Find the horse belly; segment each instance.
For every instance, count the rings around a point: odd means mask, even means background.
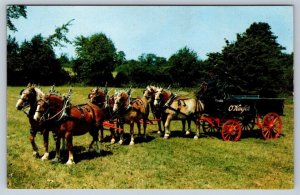
[[[76,121],[69,121],[64,125],[63,125],[61,129],[64,132],[68,132],[66,131],[72,132],[72,135],[77,136],[83,135],[85,134],[94,128],[93,126],[88,124],[84,122]]]

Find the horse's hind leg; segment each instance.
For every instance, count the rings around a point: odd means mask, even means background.
[[[68,161],[67,161],[66,165],[70,165],[75,164],[74,159],[72,148],[73,148],[72,141],[72,136],[71,132],[67,132],[65,136],[67,142],[67,146],[69,153]]]
[[[93,139],[89,146],[89,150],[93,150],[92,149],[94,142],[96,142],[96,152],[99,153],[100,153],[100,150],[98,136],[98,130],[96,129],[93,131],[89,133],[92,135]],[[103,130],[103,126],[102,129],[100,126],[100,130],[101,129]]]
[[[198,119],[194,119],[194,121],[196,125],[196,136],[195,134],[194,139],[198,139],[200,136],[200,121]]]

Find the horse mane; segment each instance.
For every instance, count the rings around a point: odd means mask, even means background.
[[[32,88],[35,90],[36,94],[36,100],[37,100],[41,99],[45,97],[45,93],[39,88],[37,87]]]

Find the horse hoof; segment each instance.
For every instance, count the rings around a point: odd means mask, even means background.
[[[185,135],[190,135],[190,131],[186,131]]]
[[[159,131],[157,131],[157,134],[161,134],[161,132]]]
[[[39,158],[40,157],[38,152],[37,151],[33,151],[32,156],[36,158]]]
[[[115,139],[111,139],[111,144],[114,144],[115,143]]]
[[[42,157],[41,160],[44,161],[49,159],[49,153],[45,153]]]
[[[123,143],[123,141],[121,139],[118,143],[118,144],[122,145]]]
[[[166,133],[164,136],[164,139],[168,139],[169,137],[168,133],[167,135]]]
[[[132,140],[130,143],[130,145],[134,145],[135,144]]]
[[[198,140],[199,137],[195,135],[194,138],[194,140]]]
[[[100,154],[101,152],[100,148],[99,150],[98,148],[96,151],[97,154]]]
[[[72,165],[76,163],[72,160],[68,160],[66,164],[67,165]]]
[[[56,157],[50,161],[53,163],[58,163],[59,161],[60,160]]]

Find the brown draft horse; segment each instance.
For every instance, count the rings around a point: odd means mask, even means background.
[[[140,134],[140,122],[141,118],[143,120],[144,136],[146,139],[146,130],[149,112],[149,105],[147,99],[144,97],[138,97],[134,100],[131,100],[130,94],[132,90],[126,91],[122,90],[117,92],[116,92],[114,96],[114,103],[113,112],[118,115],[117,116],[119,119],[121,128],[119,145],[123,143],[123,124],[125,123],[130,125],[130,130],[131,138],[130,145],[134,145],[134,123],[137,123],[138,130],[139,136]]]
[[[165,133],[164,138],[169,138],[170,134],[170,124],[171,120],[175,119],[179,119],[181,120],[183,119],[192,120],[195,122],[197,129],[196,134],[193,139],[198,139],[200,134],[200,123],[198,119],[199,117],[202,113],[204,109],[204,107],[203,103],[199,100],[198,100],[191,98],[184,98],[178,97],[174,94],[172,93],[168,90],[161,88],[157,88],[155,96],[154,105],[158,107],[163,110],[163,114],[162,115],[166,118],[165,125],[165,129],[166,129]]]
[[[102,124],[103,122],[103,113],[99,107],[93,104],[87,104],[72,106],[68,101],[70,96],[69,94],[67,98],[51,95],[47,95],[38,101],[37,106],[36,112],[34,116],[34,119],[54,128],[53,131],[55,131],[58,137],[56,141],[56,155],[53,161],[58,161],[60,158],[60,138],[63,137],[67,140],[67,148],[69,152],[69,156],[68,160],[66,164],[69,165],[74,164],[74,159],[72,149],[73,145],[72,142],[73,136],[77,136],[82,135],[89,132],[93,138],[92,142],[89,146],[89,149],[91,149],[95,141],[97,147],[96,152],[100,153],[99,145],[98,140],[99,129],[103,128]]]
[[[162,117],[162,110],[158,107],[154,106],[155,94],[157,90],[160,87],[158,87],[151,85],[149,86],[147,86],[143,94],[143,95],[147,100],[150,106],[152,114],[154,118],[155,119],[159,119],[157,122],[159,128],[157,132],[158,134],[162,134],[163,132],[161,126],[162,122],[164,125],[165,120],[166,119]],[[186,131],[185,130],[185,121],[187,120],[182,120],[182,132]],[[188,127],[190,130],[190,126],[191,122],[189,120],[188,122]]]
[[[113,96],[109,97],[108,94],[107,89],[104,89],[96,87],[91,90],[92,91],[88,94],[88,98],[89,98],[91,103],[96,105],[103,111],[104,115],[104,120],[106,120],[113,124],[113,112],[114,98]],[[111,136],[111,143],[115,143],[115,138],[114,129],[112,128],[110,128]],[[104,135],[102,130],[101,133],[101,138],[99,139],[103,140],[104,139]]]
[[[33,156],[37,157],[38,159],[40,156],[38,147],[35,142],[36,133],[41,132],[43,135],[45,152],[41,159],[44,160],[48,159],[49,155],[48,149],[48,145],[49,129],[46,128],[33,119],[37,105],[37,101],[45,96],[45,93],[40,89],[33,84],[29,83],[25,89],[21,90],[20,94],[20,98],[17,101],[16,106],[17,110],[23,110],[24,112],[27,116],[29,120],[30,126],[30,132],[29,139],[32,146],[33,152]],[[28,108],[29,105],[29,111],[27,112],[24,110]],[[54,137],[55,139],[55,135],[53,135]]]

